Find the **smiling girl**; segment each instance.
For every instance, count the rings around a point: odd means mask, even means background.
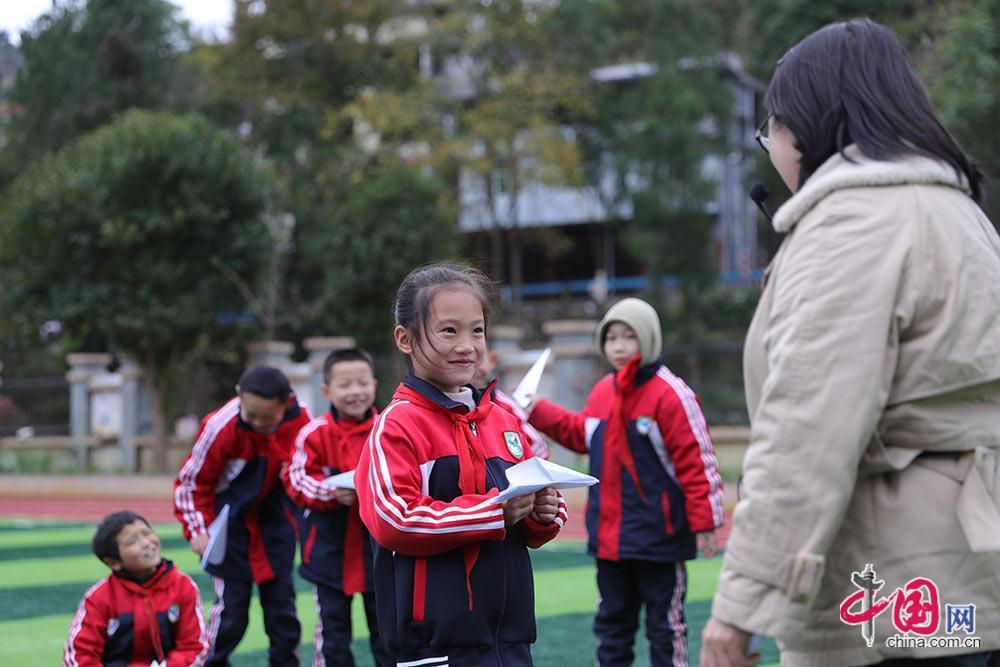
[[[527,547],[536,548],[554,538],[566,520],[565,504],[553,489],[501,502],[497,494],[508,485],[505,469],[533,455],[515,417],[490,402],[491,386],[482,391],[471,385],[485,353],[489,310],[484,276],[466,267],[438,264],[412,271],[399,286],[394,306],[396,346],[407,358],[410,371],[375,424],[355,474],[362,519],[374,538],[375,585],[380,631],[398,664],[438,667],[531,666],[530,646],[535,640],[533,578]]]

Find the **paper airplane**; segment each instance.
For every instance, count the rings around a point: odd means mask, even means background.
[[[331,476],[323,480],[323,486],[331,490],[339,488],[355,490],[354,471],[352,470],[346,472]]]
[[[208,565],[219,565],[224,561],[227,543],[227,532],[229,512],[229,504],[225,504],[219,513],[208,529],[209,541],[201,557],[200,565],[203,569]]]
[[[512,392],[512,397],[519,406],[523,409],[527,409],[537,391],[546,365],[551,354],[551,348],[547,347],[527,372]]]
[[[571,469],[537,457],[533,457],[507,469],[506,474],[509,484],[508,488],[498,493],[498,498],[502,500],[534,493],[545,488],[551,488],[559,490],[582,487],[588,487],[598,483],[598,479],[589,475],[583,474]]]

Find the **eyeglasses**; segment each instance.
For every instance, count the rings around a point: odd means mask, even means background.
[[[770,116],[767,116],[755,132],[754,137],[762,149],[767,153],[769,153],[769,138],[768,133]]]

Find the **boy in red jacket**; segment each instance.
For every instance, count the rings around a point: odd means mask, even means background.
[[[177,570],[169,560],[162,559],[159,538],[144,518],[130,511],[120,511],[105,517],[99,525],[92,542],[93,553],[113,571],[87,591],[71,624],[63,658],[64,667],[91,667],[101,665],[188,667],[202,664],[208,650],[201,599],[198,588],[191,578]]]
[[[661,357],[661,332],[658,314],[649,304],[631,297],[612,306],[596,331],[598,348],[615,371],[596,383],[582,412],[573,413],[542,399],[531,410],[530,424],[573,451],[589,454],[590,472],[602,482],[590,488],[586,517],[590,553],[596,556],[600,602],[593,628],[598,638],[597,663],[600,667],[632,665],[634,636],[638,628],[640,607],[645,606],[651,665],[658,667],[687,665],[686,628],[683,606],[686,572],[684,562],[695,557],[699,546],[709,558],[716,550],[715,531],[724,521],[722,484],[708,428],[695,393],[663,364]]]
[[[369,631],[371,650],[378,667],[396,665],[384,649],[379,635],[372,575],[372,553],[369,535],[360,518],[356,493],[352,488],[334,488],[326,478],[355,469],[361,452],[367,440],[376,414],[373,406],[377,384],[372,357],[362,349],[333,350],[324,361],[324,383],[320,390],[331,407],[324,415],[310,422],[298,433],[291,464],[283,477],[289,496],[304,509],[300,575],[312,584],[319,615],[315,633],[315,664],[351,667],[355,664],[350,649],[352,635],[351,606],[354,593],[362,593]]]
[[[270,641],[269,662],[272,666],[299,666],[297,651],[301,630],[296,611],[292,572],[300,510],[288,497],[279,478],[282,467],[288,465],[297,432],[311,420],[307,407],[299,404],[284,373],[274,368],[259,365],[244,372],[236,388],[237,396],[204,419],[197,439],[175,482],[174,510],[193,551],[202,556],[209,542],[208,528],[224,506],[230,505],[223,562],[204,567],[212,576],[217,599],[207,631],[211,652],[206,665],[229,665],[229,656],[245,634],[253,585],[257,583],[266,632]]]

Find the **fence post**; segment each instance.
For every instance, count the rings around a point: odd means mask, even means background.
[[[66,375],[70,393],[70,432],[77,454],[78,465],[85,469],[89,464],[89,450],[87,443],[89,432],[89,399],[87,385],[90,378],[97,374],[106,372],[112,360],[111,355],[102,353],[71,353],[65,359],[70,368]]]
[[[142,370],[138,363],[131,357],[124,355],[120,357],[119,372],[123,379],[122,392],[122,412],[120,442],[122,466],[124,470],[131,472],[138,471],[137,438],[139,434],[140,408],[140,389]]]

